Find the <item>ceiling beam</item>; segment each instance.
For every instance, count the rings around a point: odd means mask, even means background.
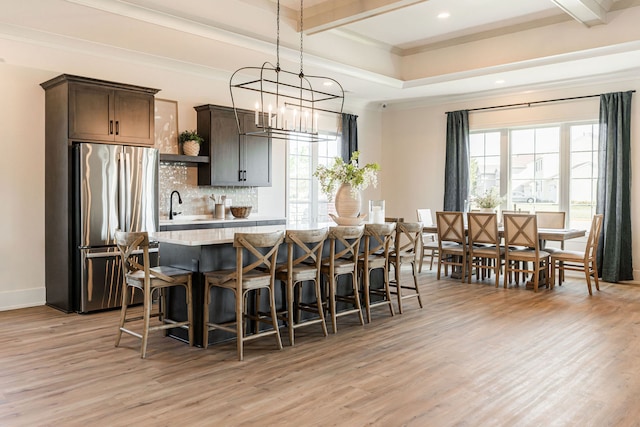
[[[361,20],[419,3],[429,0],[328,0],[313,6],[304,8],[304,30],[305,34],[313,34],[339,27]]]
[[[602,24],[606,24],[607,12],[609,12],[613,2],[612,0],[550,0],[564,11],[578,21],[589,27]]]

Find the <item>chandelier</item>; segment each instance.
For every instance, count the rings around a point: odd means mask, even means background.
[[[330,139],[330,134],[319,135],[318,124],[322,112],[323,117],[330,113],[335,119],[336,135],[338,131],[338,121],[336,115],[341,116],[344,103],[344,89],[334,78],[308,75],[303,72],[303,0],[300,1],[300,72],[292,72],[280,68],[280,1],[277,0],[277,10],[276,66],[267,61],[260,67],[244,67],[235,71],[230,80],[230,89],[232,104],[236,119],[239,134],[279,139],[295,139],[312,142],[324,141]],[[236,99],[234,95],[245,100],[251,95],[255,96],[254,115],[254,126],[248,126],[239,119],[242,110],[236,106]]]

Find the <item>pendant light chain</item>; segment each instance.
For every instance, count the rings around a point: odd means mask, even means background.
[[[299,73],[300,78],[304,78],[303,67],[303,0],[301,0],[300,3],[300,75]]]
[[[276,50],[276,69],[279,70],[280,68],[279,54],[280,40],[280,1],[278,0],[277,5],[277,29]]]

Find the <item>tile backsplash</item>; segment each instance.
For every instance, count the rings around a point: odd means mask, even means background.
[[[180,212],[184,215],[213,215],[214,203],[210,198],[213,193],[217,197],[224,195],[231,199],[234,205],[249,205],[253,207],[252,214],[258,213],[258,187],[229,187],[197,186],[197,167],[184,163],[160,162],[159,173],[159,215],[161,219],[168,217],[170,202],[170,195],[173,190],[177,190],[181,196],[183,203],[176,208],[177,200],[174,196],[174,211]]]

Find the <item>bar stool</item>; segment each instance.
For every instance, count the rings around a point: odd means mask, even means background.
[[[403,312],[402,300],[409,298],[417,298],[421,309],[423,306],[417,280],[417,257],[420,251],[422,228],[421,222],[398,222],[396,225],[396,232],[394,240],[394,247],[389,256],[389,264],[394,267],[394,279],[390,280],[390,287],[395,289],[395,293],[392,289],[391,293],[396,294],[398,303],[398,310],[401,315]],[[410,286],[406,284],[401,284],[401,265],[407,263],[411,265],[414,286]],[[413,293],[403,295],[402,289],[413,290]]]
[[[335,226],[329,228],[330,256],[322,260],[321,272],[327,277],[328,283],[328,300],[332,324],[332,330],[334,334],[337,333],[337,317],[355,313],[359,315],[360,324],[364,326],[364,321],[359,296],[357,276],[357,268],[360,242],[364,230],[364,226]],[[343,275],[351,275],[352,295],[337,295],[338,278]],[[338,301],[351,304],[354,308],[344,310],[337,313],[337,308],[336,306]]]
[[[119,325],[115,346],[118,347],[123,332],[141,339],[141,358],[145,358],[149,331],[165,330],[178,327],[188,329],[189,345],[193,346],[193,332],[191,299],[192,293],[192,275],[190,271],[167,266],[149,267],[149,240],[147,232],[129,232],[115,231],[116,244],[120,252],[122,261],[124,278],[123,282],[122,303]],[[166,314],[166,289],[171,287],[184,287],[187,306],[188,321],[178,321],[168,318]],[[142,316],[127,317],[129,301],[133,299],[135,289],[142,290],[144,297]],[[125,323],[143,320],[143,329],[141,334],[125,327]],[[152,314],[153,295],[156,290],[159,294],[158,311]],[[157,317],[161,324],[150,326],[150,317]],[[142,264],[138,263],[140,255],[142,256]],[[130,296],[127,290],[131,289]]]
[[[310,230],[287,230],[285,239],[288,248],[287,263],[278,267],[276,273],[276,279],[285,283],[286,289],[286,310],[278,313],[280,318],[286,322],[288,328],[290,346],[294,346],[294,329],[305,326],[320,323],[325,337],[328,335],[324,315],[321,290],[321,274],[322,250],[329,231],[325,228]],[[314,285],[315,303],[302,303],[302,290],[304,283],[310,282]],[[312,319],[301,322],[300,317],[301,311],[313,312],[318,315],[318,319]],[[297,298],[294,294],[294,289],[298,289]],[[294,317],[294,308],[296,312]]]
[[[385,224],[365,224],[364,233],[364,238],[363,253],[359,256],[358,265],[359,274],[362,279],[362,285],[367,323],[371,323],[371,308],[377,306],[384,305],[388,305],[392,317],[394,314],[389,283],[389,255],[392,241],[395,234],[395,223],[387,223]],[[371,271],[381,268],[383,276],[383,289],[370,289],[370,281]],[[371,294],[376,295],[383,296],[384,299],[371,303]]]
[[[243,361],[243,342],[268,335],[275,335],[279,349],[283,349],[279,331],[275,303],[274,287],[277,255],[279,247],[284,238],[284,230],[270,233],[235,233],[233,245],[236,250],[236,268],[231,270],[218,270],[205,273],[204,326],[203,348],[207,349],[209,331],[218,329],[236,334],[238,360]],[[235,298],[235,319],[225,323],[211,323],[209,317],[210,292],[212,287],[219,287],[232,291]],[[269,291],[270,311],[269,321],[258,314],[252,316],[245,311],[247,295],[251,290],[265,289]],[[262,331],[256,331],[253,335],[245,336],[245,318],[251,318],[258,321],[270,324],[274,329]]]

